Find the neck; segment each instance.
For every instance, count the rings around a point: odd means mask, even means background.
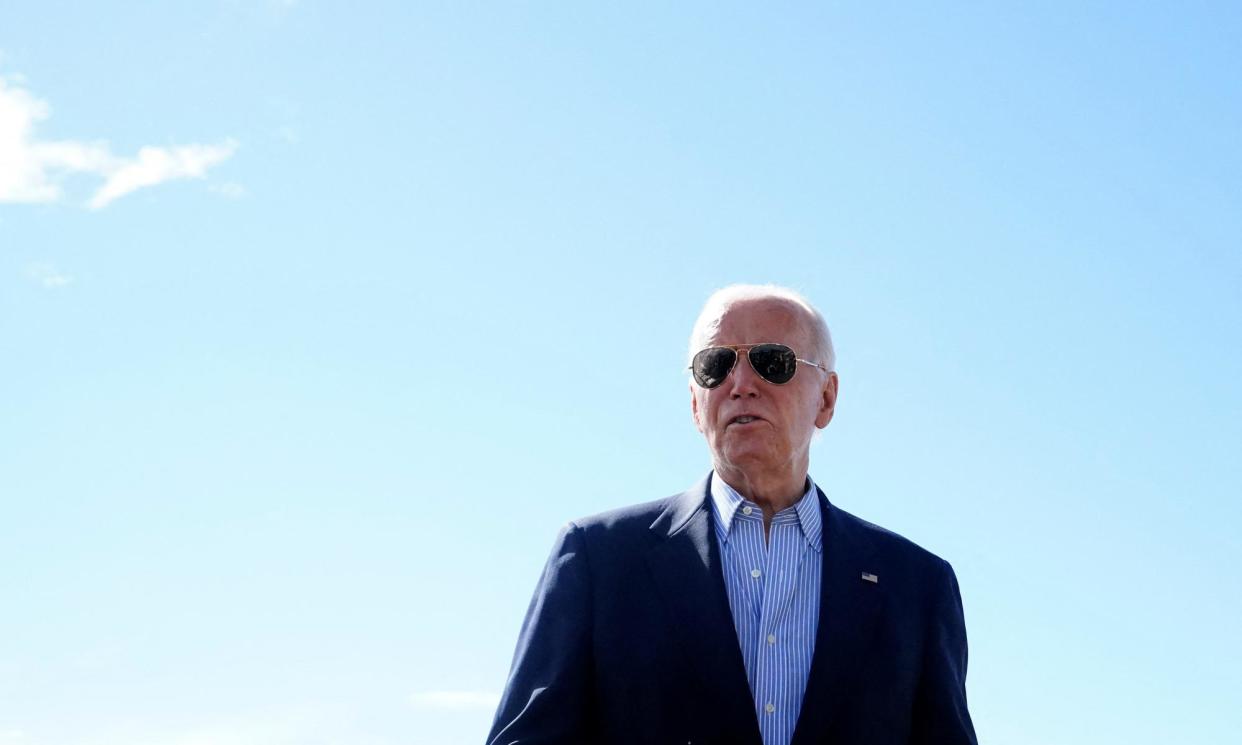
[[[805,491],[807,470],[805,467],[781,472],[756,472],[730,467],[717,463],[715,466],[716,474],[744,498],[760,506],[763,512],[766,527],[776,513],[797,503]]]

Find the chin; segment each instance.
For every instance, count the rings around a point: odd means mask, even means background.
[[[725,448],[724,453],[725,457],[724,461],[735,467],[743,470],[757,466],[763,467],[775,461],[768,449],[760,447],[734,447],[732,448]]]

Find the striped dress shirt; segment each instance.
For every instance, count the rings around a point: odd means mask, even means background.
[[[716,535],[720,547],[727,594],[764,745],[789,745],[798,718],[813,656],[818,621],[822,568],[822,521],[816,488],[808,476],[806,492],[794,506],[785,509],[773,516],[769,540],[765,541],[762,508],[746,500],[713,472],[710,488]]]

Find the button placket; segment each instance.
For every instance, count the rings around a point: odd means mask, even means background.
[[[785,570],[768,572],[764,579],[760,604],[761,614],[759,626],[762,630],[755,661],[756,667],[756,680],[774,684],[769,673],[783,656],[777,649],[778,638],[776,633],[780,620],[789,608],[805,554],[801,533],[796,526],[783,521],[771,526],[770,541],[765,546],[765,559],[770,564],[763,569],[768,570],[775,557],[789,557],[791,563]],[[772,697],[776,690],[755,690],[756,700],[764,702],[762,710],[766,715],[774,715],[778,699]],[[789,702],[781,701],[782,706]]]

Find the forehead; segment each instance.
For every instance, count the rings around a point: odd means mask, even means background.
[[[711,344],[746,344],[764,342],[780,342],[801,351],[809,342],[806,314],[804,310],[791,302],[777,298],[762,298],[738,301],[729,305],[709,329],[706,341]]]

